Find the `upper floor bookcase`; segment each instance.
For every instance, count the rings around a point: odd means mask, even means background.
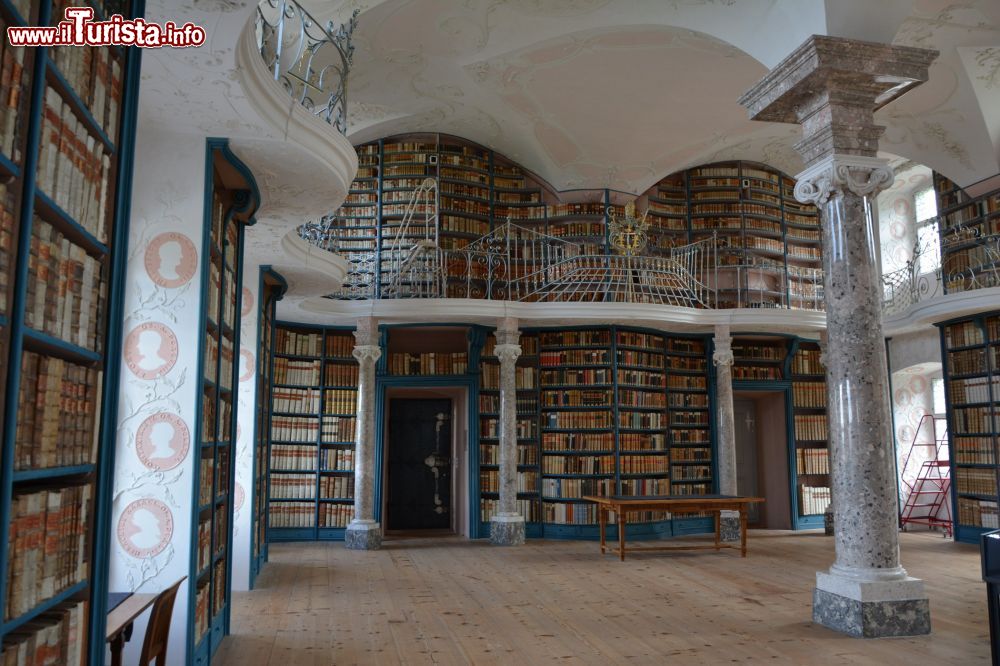
[[[60,637],[50,653],[55,664],[99,663],[104,657],[108,550],[113,479],[114,428],[121,349],[122,300],[140,51],[115,48],[14,48],[5,42],[0,48],[2,68],[0,115],[0,368],[2,439],[0,466],[0,517],[6,537],[0,545],[1,660],[20,663],[33,657],[53,634]],[[62,18],[63,3],[1,0],[0,28],[53,24]],[[131,3],[117,3],[114,10],[130,16]],[[107,16],[107,7],[98,2],[96,15]]]
[[[1000,242],[1000,189],[975,197],[968,196],[964,190],[951,181],[935,172],[933,180],[938,203],[939,229],[941,240],[941,266],[945,293],[961,292],[983,287],[1000,286],[1000,262],[998,258],[998,246]]]
[[[509,221],[526,231],[515,231],[523,236],[535,233],[574,245],[571,253],[602,256],[610,253],[609,230],[611,217],[623,214],[624,206],[636,196],[605,189],[558,192],[506,157],[474,143],[445,134],[412,134],[392,137],[358,146],[359,170],[345,203],[336,211],[329,248],[345,255],[352,264],[344,292],[347,297],[364,298],[388,292],[393,273],[417,239],[430,238],[446,250],[462,249]],[[721,269],[712,279],[719,292],[719,307],[776,307],[785,301],[795,307],[816,308],[822,299],[819,218],[815,206],[796,203],[793,196],[794,180],[771,167],[751,162],[727,162],[698,167],[667,176],[639,198],[638,210],[648,210],[650,224],[647,254],[662,255],[674,247],[717,237]],[[504,281],[529,274],[539,267],[539,256],[514,256],[506,273],[488,281],[489,262],[453,261],[446,268],[447,294],[452,297],[503,298]],[[423,194],[421,188],[429,178],[437,189]],[[589,295],[582,289],[574,297],[586,301]],[[426,226],[437,212],[437,228]],[[403,224],[409,209],[414,213],[408,225]]]

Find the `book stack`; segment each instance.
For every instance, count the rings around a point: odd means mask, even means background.
[[[336,386],[345,386],[356,387],[358,383],[359,367],[355,364],[337,364],[328,362],[325,367],[325,383],[327,387]]]
[[[211,543],[211,521],[205,520],[198,524],[197,544],[198,552],[198,563],[197,568],[199,572],[205,569],[210,561],[212,552]]]
[[[319,411],[320,399],[320,389],[279,388],[272,391],[272,405],[275,412],[302,414],[314,414]]]
[[[101,381],[100,371],[55,358],[25,351],[22,360],[14,459],[16,469],[34,469],[88,464],[93,462],[96,439],[95,419],[98,407],[98,391]]]
[[[315,526],[316,504],[312,502],[271,502],[268,509],[269,517],[269,526],[273,528],[300,528],[311,527]]]
[[[825,441],[828,435],[827,418],[826,414],[816,415],[812,415],[794,414],[795,439],[800,441],[804,440],[809,441]]]
[[[272,445],[270,455],[270,466],[272,470],[293,470],[310,471],[315,469],[316,459],[316,446]]]
[[[12,47],[5,39],[0,47],[0,119],[0,152],[14,163],[21,162],[21,141],[24,124],[18,120],[23,107],[24,93],[24,59],[25,51],[23,47]]]
[[[270,477],[270,496],[274,498],[297,499],[312,499],[316,497],[316,481],[315,476],[306,474],[283,474]]]
[[[328,471],[354,471],[355,453],[353,449],[341,448],[329,448],[323,450],[321,454],[322,465],[321,469]]]
[[[828,449],[818,448],[804,448],[796,450],[797,473],[801,475],[804,474],[830,474],[829,455]]]
[[[304,356],[317,356],[322,355],[323,335],[314,333],[302,333],[285,329],[277,329],[275,336],[275,353]]]
[[[287,384],[305,386],[319,386],[321,362],[317,360],[313,361],[298,360],[283,358],[274,358],[274,383],[279,384]]]
[[[320,497],[324,499],[353,499],[354,495],[354,476],[338,475],[336,476],[323,476],[320,480]]]
[[[347,527],[353,517],[354,507],[349,504],[343,504],[327,503],[320,506],[320,511],[321,527],[340,528]]]
[[[333,443],[352,442],[355,435],[356,425],[356,421],[355,417],[324,416],[323,420],[321,441],[324,443]]]
[[[324,393],[324,414],[339,414],[346,415],[355,414],[357,407],[357,390],[326,390]]]
[[[208,631],[209,619],[208,607],[210,586],[207,582],[198,588],[196,593],[195,616],[195,643],[198,644]]]
[[[393,375],[451,375],[464,374],[467,370],[467,356],[466,352],[450,353],[442,353],[429,352],[420,354],[402,353],[394,353],[389,356],[389,372]]]
[[[18,222],[15,217],[16,188],[0,182],[0,314],[8,311],[8,293],[11,283],[12,274],[11,273],[15,258],[14,235]]]
[[[32,225],[25,313],[25,325],[85,348],[100,352],[102,337],[98,335],[106,296],[106,282],[101,262],[89,255],[46,222],[36,216]]]
[[[8,620],[18,617],[53,596],[86,578],[89,561],[87,538],[89,528],[92,488],[89,484],[13,494],[9,532],[9,557],[6,575],[8,583],[4,617]]]
[[[817,515],[824,514],[831,500],[831,495],[829,487],[815,487],[802,485],[798,487],[800,491],[799,498],[799,512],[803,515]]]
[[[84,662],[87,621],[87,604],[83,600],[59,605],[5,636],[3,646],[0,652],[0,666],[14,666],[44,664],[78,666]]]
[[[316,418],[310,417],[282,416],[284,417],[273,416],[271,420],[271,435],[272,441],[294,442],[316,442],[320,421]]]
[[[86,231],[103,243],[107,241],[108,212],[113,205],[110,158],[100,140],[88,131],[87,127],[75,114],[72,105],[65,101],[55,89],[47,87],[39,149],[37,179],[37,187],[51,199]],[[64,49],[54,51],[90,51],[91,49]]]

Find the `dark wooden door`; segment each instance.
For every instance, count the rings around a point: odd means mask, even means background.
[[[451,527],[451,424],[452,402],[446,399],[411,399],[393,398],[389,404],[387,528],[393,530],[424,529],[446,529]]]

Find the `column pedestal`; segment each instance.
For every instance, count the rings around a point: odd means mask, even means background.
[[[345,547],[352,550],[376,550],[380,548],[382,540],[381,528],[379,524],[372,520],[352,520],[345,531]]]
[[[828,573],[818,572],[813,598],[813,621],[854,637],[866,638],[923,635],[931,633],[929,603],[922,581],[911,577],[881,582],[864,582]]]
[[[504,546],[523,545],[525,541],[525,518],[518,514],[503,513],[492,516],[490,524],[490,544]]]
[[[725,510],[720,512],[720,541],[729,543],[741,541],[740,518],[738,511]]]

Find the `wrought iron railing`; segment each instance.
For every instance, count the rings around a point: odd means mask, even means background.
[[[987,222],[965,226],[957,226],[946,229],[941,235],[942,266],[941,270],[945,293],[954,293],[1000,286],[1000,226],[993,219],[993,233],[984,233]]]
[[[359,10],[355,10],[348,22],[338,26],[329,20],[325,25],[318,22],[294,0],[265,0],[258,5],[255,29],[256,43],[267,67],[273,76],[295,100],[312,113],[335,127],[344,135],[347,130],[347,82],[353,54],[352,35],[357,23]]]

